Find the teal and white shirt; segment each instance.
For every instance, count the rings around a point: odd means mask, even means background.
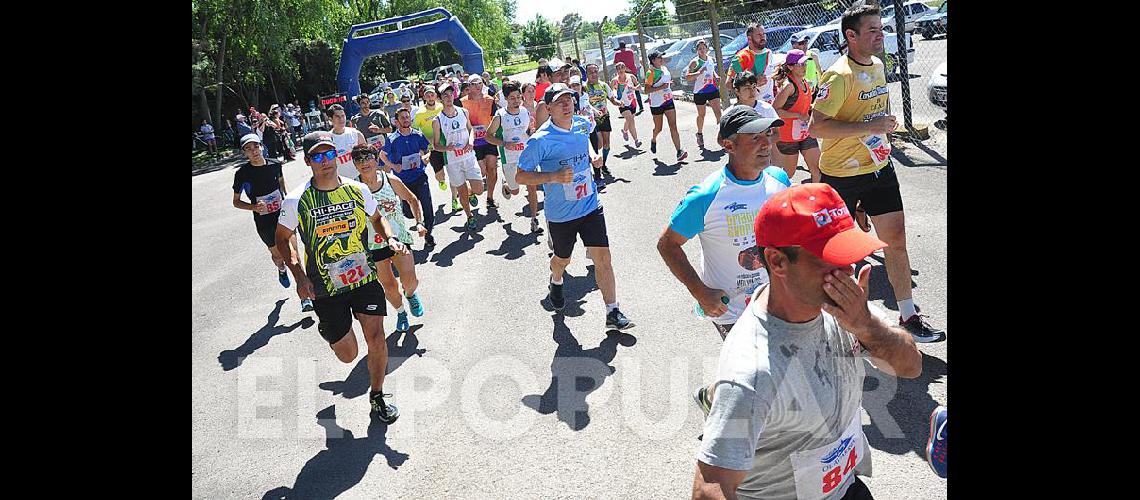
[[[769,280],[767,274],[755,256],[757,252],[754,229],[754,220],[760,208],[768,198],[790,186],[790,181],[783,169],[773,166],[767,167],[755,181],[743,181],[735,178],[727,165],[709,175],[703,182],[690,188],[671,216],[670,229],[687,238],[699,237],[702,252],[700,276],[706,286],[726,291],[730,298],[726,313],[711,320],[715,323],[725,325],[735,323],[745,308],[749,292]]]

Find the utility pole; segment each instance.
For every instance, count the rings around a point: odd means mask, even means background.
[[[601,61],[600,65],[603,72],[604,81],[608,83],[610,79],[605,51],[603,32],[603,27],[608,20],[608,16],[605,16],[602,21],[598,24],[597,33],[599,44],[600,55]]]
[[[577,58],[580,62],[582,59],[577,39],[577,30],[580,26],[580,22],[579,24],[574,25],[572,33],[573,38],[573,42],[575,50],[576,60]]]
[[[710,0],[709,7],[709,17],[712,24],[712,41],[715,54],[716,62],[717,79],[722,81],[725,70],[723,63],[722,49],[717,17],[717,0]],[[729,94],[728,89],[722,84],[720,90],[719,88],[721,108],[725,109],[729,103]]]

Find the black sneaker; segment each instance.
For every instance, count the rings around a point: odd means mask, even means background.
[[[900,318],[900,325],[911,334],[915,342],[920,343],[928,343],[937,341],[943,336],[944,331],[932,327],[926,320],[924,315],[919,314],[915,314],[905,321]]]
[[[436,246],[436,243],[433,236],[430,233],[425,236],[425,246],[432,247]]]
[[[616,308],[609,312],[606,317],[606,328],[609,330],[625,330],[634,326],[636,326],[622,314],[618,308]]]
[[[543,234],[544,230],[538,222],[536,218],[531,218],[531,233]]]
[[[497,211],[498,205],[493,199],[488,199],[486,204],[486,208],[489,210],[492,209],[496,209]]]
[[[371,415],[387,425],[393,423],[399,418],[399,412],[397,406],[384,402],[384,396],[392,397],[390,394],[381,394],[371,399]]]
[[[555,310],[562,310],[565,305],[565,301],[563,293],[563,285],[557,285],[549,282],[549,290],[548,299]]]
[[[651,153],[655,154],[657,151],[656,141],[651,141],[651,147],[650,145]]]
[[[610,178],[614,178],[613,174],[612,173],[608,168],[609,167],[603,165],[601,168],[601,173]]]

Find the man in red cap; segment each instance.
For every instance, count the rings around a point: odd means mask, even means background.
[[[757,255],[768,272],[770,282],[760,287],[726,339],[719,358],[716,392],[704,429],[693,487],[693,498],[871,498],[870,492],[855,474],[870,474],[870,452],[862,428],[860,411],[864,373],[862,356],[869,356],[881,371],[905,378],[916,378],[921,372],[922,355],[908,332],[887,320],[876,306],[873,314],[866,297],[871,266],[864,266],[856,281],[852,265],[887,244],[856,228],[843,200],[829,184],[811,183],[788,188],[767,199],[755,219]]]

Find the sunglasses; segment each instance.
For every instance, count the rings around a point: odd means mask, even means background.
[[[358,164],[365,163],[370,160],[377,158],[376,154],[368,153],[370,154],[365,154],[359,157],[353,157],[353,162]]]
[[[333,161],[336,159],[337,155],[335,150],[330,149],[322,153],[316,153],[309,156],[311,162],[316,163],[321,163],[329,161]]]

